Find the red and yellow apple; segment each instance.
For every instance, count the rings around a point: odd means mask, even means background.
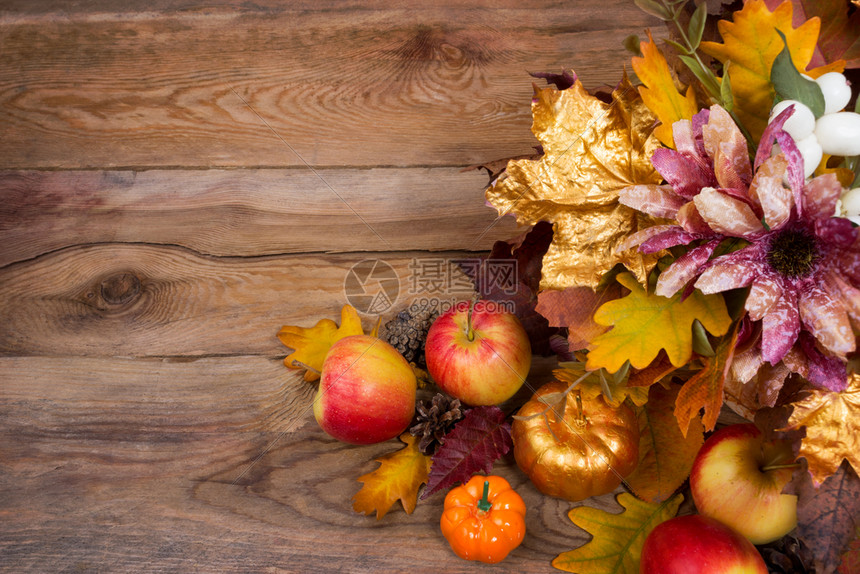
[[[743,536],[717,520],[699,515],[687,515],[673,518],[658,525],[646,537],[640,559],[640,574],[768,574],[767,566],[755,546]]]
[[[404,431],[412,420],[414,414],[417,383],[413,369],[393,346],[377,338],[366,335],[353,335],[339,340],[331,347],[323,363],[320,383],[313,405],[314,417],[325,432],[336,439],[353,444],[372,444],[394,438]]]
[[[531,350],[529,340],[516,315],[497,309],[494,302],[478,301],[474,303],[464,301],[457,304],[436,319],[427,334],[425,346],[425,358],[429,373],[443,391],[469,405],[476,406],[499,404],[513,396],[524,382],[531,366]]]
[[[720,521],[741,533],[754,544],[765,544],[783,537],[797,526],[797,496],[781,493],[791,478],[796,464],[790,443],[786,441],[765,441],[761,431],[752,423],[731,425],[716,432],[704,443],[694,462],[690,477],[692,496],[699,513]]]

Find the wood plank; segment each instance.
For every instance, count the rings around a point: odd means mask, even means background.
[[[489,2],[462,7],[452,1],[391,7],[379,2],[368,10],[359,3],[305,4],[304,8],[287,8],[274,2],[243,4],[242,10],[218,2],[211,7],[167,12],[118,10],[114,2],[95,2],[94,12],[51,1],[22,12],[18,3],[0,14],[0,39],[5,61],[0,73],[0,118],[4,127],[0,145],[0,168],[203,167],[468,165],[530,152],[534,141],[529,132],[531,81],[526,72],[575,68],[589,87],[616,83],[629,57],[620,46],[626,36],[660,24],[627,0],[581,0],[573,4],[539,0],[522,7],[512,2],[498,9]]]
[[[488,180],[484,171],[461,172],[458,168],[366,169],[335,169],[316,171],[300,169],[101,171],[0,171],[0,267],[74,245],[113,242],[178,245],[205,255],[227,256],[339,251],[488,250],[495,240],[511,238],[518,233],[514,217],[497,218],[497,212],[484,204],[483,192]]]
[[[369,296],[385,293],[393,305],[377,309],[386,317],[393,316],[416,296],[446,302],[472,297],[472,289],[462,275],[446,276],[456,260],[477,256],[468,252],[353,254],[223,258],[205,257],[177,247],[121,244],[107,244],[72,248],[0,269],[0,354],[62,356],[196,356],[232,354],[274,356],[286,354],[275,334],[285,324],[312,326],[323,317],[339,320],[341,307],[351,301],[364,316],[368,330],[379,314],[370,310],[370,300],[355,297],[363,288],[345,283],[353,266],[363,261],[380,261],[379,274],[389,265],[392,270],[392,284],[379,283],[386,275],[370,275],[365,287]]]
[[[258,357],[205,358],[183,361],[152,359],[32,358],[0,358],[0,568],[18,572],[67,571],[282,571],[286,572],[347,571],[483,572],[486,566],[462,561],[451,553],[437,528],[443,493],[421,501],[412,516],[396,508],[380,521],[353,512],[350,499],[360,488],[357,477],[376,468],[373,458],[396,448],[396,441],[363,447],[342,444],[325,436],[311,419],[305,384],[292,377],[275,361]],[[554,555],[583,543],[588,536],[565,518],[571,504],[539,494],[507,456],[493,469],[510,480],[529,505],[525,543],[494,571],[550,572]],[[610,495],[590,500],[589,504],[617,510]],[[270,415],[276,404],[285,405],[279,417]],[[284,427],[291,419],[307,424]]]

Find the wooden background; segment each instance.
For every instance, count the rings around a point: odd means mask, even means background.
[[[403,290],[391,316],[406,302],[410,260],[473,256],[518,233],[512,218],[497,222],[482,198],[487,175],[463,167],[532,151],[529,72],[575,68],[589,88],[617,82],[629,58],[620,46],[626,36],[660,24],[640,13],[630,0],[325,1],[1,0],[0,5],[0,570],[11,572],[489,572],[489,568],[455,558],[437,529],[443,494],[422,501],[411,516],[398,507],[380,521],[351,511],[358,476],[376,468],[373,458],[396,447],[394,442],[359,448],[338,443],[319,431],[309,411],[314,388],[283,367],[285,349],[274,336],[284,324],[310,326],[323,316],[338,320],[346,272],[360,259],[382,259],[398,270]],[[508,458],[496,466],[520,490],[529,507],[526,541],[496,571],[551,572],[550,559],[588,540],[565,516],[571,504],[539,495]],[[553,365],[542,360],[530,382],[536,386]],[[612,509],[612,495],[596,502]]]

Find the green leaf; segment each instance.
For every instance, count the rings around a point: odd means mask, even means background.
[[[793,63],[785,35],[778,28],[776,31],[782,40],[784,45],[783,49],[775,59],[771,71],[771,81],[778,96],[784,100],[790,99],[798,101],[809,107],[816,119],[824,115],[825,101],[820,87],[816,82],[804,78]]]
[[[672,14],[668,9],[658,2],[654,0],[634,0],[634,3],[644,12],[665,21],[669,21],[672,20]]]
[[[617,501],[626,510],[618,515],[586,506],[580,506],[571,510],[568,515],[573,523],[593,535],[592,540],[578,548],[562,553],[553,560],[552,565],[557,569],[580,574],[638,574],[642,548],[647,535],[659,524],[675,516],[683,499],[680,494],[660,504],[651,504],[639,500],[625,491],[617,496]]]
[[[709,340],[708,336],[704,327],[700,321],[697,318],[693,323],[692,329],[693,335],[693,350],[699,355],[707,357],[711,357],[715,355],[714,350]]]
[[[624,39],[623,45],[626,50],[630,52],[634,55],[638,57],[642,57],[642,53],[640,49],[640,41],[639,36],[635,34],[631,34]]]
[[[730,77],[728,73],[730,61],[726,61],[724,65],[724,71],[720,87],[721,102],[723,107],[727,112],[731,113],[734,108],[733,94],[731,88],[731,84]]]
[[[689,22],[688,33],[689,40],[692,50],[696,50],[698,47],[704,32],[707,16],[707,3],[703,1],[698,5]]]
[[[705,87],[710,94],[720,94],[720,87],[711,73],[705,70],[699,62],[693,57],[685,55],[679,55],[679,57],[682,61]]]
[[[687,55],[692,55],[693,52],[689,50],[682,44],[678,42],[668,39],[663,40],[668,44],[675,48],[679,53]]]

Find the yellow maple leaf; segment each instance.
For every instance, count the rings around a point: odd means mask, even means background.
[[[787,430],[806,426],[806,436],[802,440],[799,456],[806,457],[809,470],[816,485],[820,484],[837,471],[844,459],[848,461],[856,472],[860,473],[860,373],[854,373],[850,375],[847,388],[840,392],[815,388],[803,399],[793,404],[793,410],[787,425]]]
[[[508,163],[506,174],[487,190],[486,197],[501,215],[513,213],[520,224],[532,225],[540,221],[553,222],[553,240],[542,262],[541,289],[562,289],[575,286],[597,287],[603,275],[618,263],[624,264],[643,283],[660,254],[642,254],[635,248],[617,254],[615,247],[631,234],[654,223],[649,216],[618,203],[618,191],[633,184],[658,184],[662,179],[650,163],[650,156],[660,143],[653,134],[654,117],[625,75],[608,104],[589,94],[579,81],[566,90],[548,88],[537,91],[532,106],[534,122],[532,130],[542,145],[544,155],[538,160],[513,160]]]
[[[632,67],[644,85],[637,88],[642,100],[661,122],[654,132],[660,142],[671,148],[675,147],[671,124],[682,119],[690,119],[699,110],[692,85],[687,88],[686,95],[681,95],[675,85],[675,80],[664,56],[648,31],[649,42],[640,42],[640,47],[643,57],[632,57]]]
[[[353,507],[356,512],[362,512],[367,515],[376,512],[377,520],[381,519],[396,501],[400,500],[403,507],[407,514],[411,514],[416,507],[418,491],[421,485],[427,482],[432,459],[418,450],[418,438],[404,432],[399,439],[406,444],[400,450],[382,456],[376,459],[382,465],[374,471],[357,478],[363,485],[353,499]]]
[[[648,535],[659,524],[675,516],[684,497],[680,494],[659,504],[652,504],[638,500],[627,492],[617,495],[617,501],[625,510],[619,514],[609,513],[599,509],[583,506],[572,509],[568,515],[573,523],[593,535],[592,539],[584,545],[571,551],[562,553],[553,560],[552,565],[561,570],[583,574],[638,574],[642,548]]]
[[[610,372],[616,372],[628,359],[634,368],[645,369],[657,356],[660,349],[664,349],[672,365],[679,367],[687,363],[692,355],[693,321],[698,319],[708,332],[714,335],[723,335],[732,323],[721,295],[704,295],[698,290],[682,301],[680,292],[669,298],[646,292],[629,272],[617,275],[617,280],[631,292],[626,296],[606,303],[595,312],[594,319],[598,324],[614,327],[607,332],[593,339],[587,362],[588,371],[603,368]]]
[[[776,30],[783,32],[794,64],[799,71],[815,77],[830,71],[843,71],[845,62],[841,60],[807,71],[815,50],[820,30],[820,19],[816,17],[807,20],[796,29],[792,27],[793,6],[791,2],[782,2],[772,13],[762,0],[751,0],[746,2],[741,10],[734,12],[733,22],[721,20],[716,24],[724,43],[702,42],[700,46],[702,51],[724,63],[731,62],[728,73],[730,80],[735,112],[743,125],[747,128],[755,141],[759,140],[766,126],[775,93],[770,80],[771,69],[775,59],[785,46]]]
[[[280,341],[286,346],[295,350],[283,360],[286,366],[293,369],[308,368],[304,376],[305,381],[313,381],[319,379],[325,357],[332,345],[339,340],[347,336],[363,334],[361,320],[356,310],[351,305],[345,305],[341,312],[341,323],[340,327],[333,321],[329,319],[321,319],[313,328],[306,328],[295,326],[283,326],[277,335]]]

